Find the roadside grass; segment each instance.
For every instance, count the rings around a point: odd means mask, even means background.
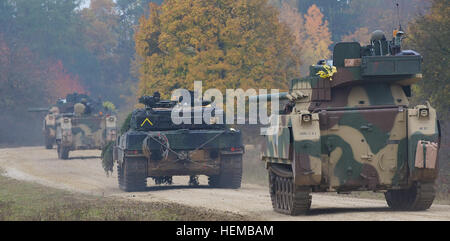
[[[147,203],[121,199],[119,200],[106,197],[100,197],[81,194],[77,194],[32,183],[14,180],[0,175],[0,221],[216,221],[220,221],[249,220],[250,218],[237,214],[184,206],[179,204],[155,202]]]

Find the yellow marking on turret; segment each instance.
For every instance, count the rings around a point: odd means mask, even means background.
[[[150,118],[147,118],[142,122],[141,126],[142,128],[147,121],[150,125],[154,126],[153,125],[153,123],[148,119]]]

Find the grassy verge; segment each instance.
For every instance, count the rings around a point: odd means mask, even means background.
[[[250,219],[240,215],[184,206],[178,204],[154,202],[148,203],[126,200],[122,200],[78,194],[47,187],[37,184],[19,181],[5,177],[0,175],[0,221],[8,220],[59,221],[100,220],[117,221],[121,220],[134,221],[163,221],[172,220],[176,221],[225,220],[247,220]]]

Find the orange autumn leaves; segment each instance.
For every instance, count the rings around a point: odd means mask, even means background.
[[[59,98],[75,91],[84,93],[84,89],[79,82],[78,78],[68,74],[60,61],[56,61],[44,60],[30,50],[26,47],[13,47],[5,41],[0,34],[0,86],[3,86],[0,90],[0,109],[13,109],[33,103],[36,105],[45,105],[49,103],[54,102]]]
[[[178,88],[192,88],[195,80],[203,80],[203,88],[217,88],[223,91],[228,88],[274,88],[287,89],[288,80],[299,76],[300,59],[298,54],[293,47],[294,37],[290,32],[287,26],[279,21],[278,11],[273,7],[269,6],[266,1],[232,0],[204,1],[188,0],[166,0],[161,6],[151,5],[150,16],[142,18],[135,37],[136,43],[137,60],[140,75],[139,94],[151,94],[157,90],[167,97],[172,90]]]
[[[308,74],[309,66],[321,59],[329,58],[331,54],[329,47],[332,43],[328,23],[317,6],[313,4],[305,15],[300,15],[296,9],[288,8],[286,3],[280,11],[265,1],[239,0],[197,1],[193,0],[167,0],[160,7],[152,3],[150,14],[146,17],[141,18],[135,37],[136,45],[136,63],[139,70],[139,94],[151,94],[155,91],[159,91],[166,97],[176,88],[192,88],[195,80],[203,81],[204,89],[217,88],[223,92],[226,88],[278,88],[285,91],[288,87],[289,80]]]
[[[295,43],[297,48],[300,49],[300,58],[302,63],[301,72],[303,76],[307,75],[309,71],[309,66],[314,64],[321,59],[327,59],[331,57],[331,52],[329,47],[332,43],[331,37],[332,37],[331,33],[328,28],[328,22],[324,20],[324,16],[318,7],[314,4],[309,7],[306,14],[302,15],[298,10],[285,2],[281,6],[280,22],[281,21],[287,24],[295,37]]]
[[[75,92],[80,93],[86,93],[77,76],[73,76],[68,73],[65,69],[61,61],[57,61],[57,62],[49,64],[47,68],[46,74],[47,78],[46,85],[47,83],[47,89],[49,93],[49,97],[53,103],[56,99],[65,97],[67,94]]]

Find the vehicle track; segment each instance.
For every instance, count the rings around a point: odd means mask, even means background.
[[[292,217],[276,213],[272,210],[270,195],[267,187],[252,184],[244,183],[241,189],[216,189],[207,187],[207,178],[202,176],[199,180],[201,185],[197,187],[187,187],[188,177],[174,177],[174,185],[157,186],[153,184],[149,185],[146,192],[132,193],[125,193],[118,188],[116,169],[112,175],[107,177],[101,165],[100,151],[73,151],[69,160],[58,160],[56,150],[47,150],[43,147],[0,148],[0,168],[6,171],[5,175],[16,179],[35,182],[48,186],[92,195],[125,198],[147,202],[158,201],[179,203],[185,205],[232,212],[253,217],[257,220],[450,220],[450,206],[434,204],[429,210],[418,212],[391,211],[384,200],[361,199],[327,194],[313,194],[311,210],[307,216]],[[149,179],[148,184],[153,182]]]

